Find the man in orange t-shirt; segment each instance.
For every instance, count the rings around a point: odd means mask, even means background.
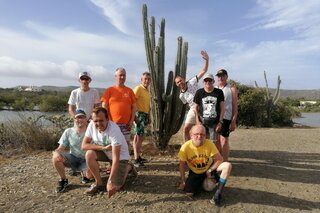
[[[102,106],[107,109],[110,120],[116,123],[125,137],[129,148],[130,146],[130,131],[132,127],[135,116],[136,108],[136,100],[134,92],[129,88],[124,85],[126,80],[126,70],[123,68],[117,68],[115,74],[116,80],[116,84],[106,89],[106,90],[101,98]]]

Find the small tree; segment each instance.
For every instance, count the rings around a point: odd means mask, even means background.
[[[266,85],[265,92],[265,103],[267,120],[266,121],[266,126],[269,126],[269,128],[272,124],[272,119],[271,117],[272,111],[279,100],[280,98],[280,85],[281,83],[280,76],[278,76],[277,85],[277,87],[275,91],[275,94],[272,96],[268,86],[268,81],[266,76],[266,72],[264,70],[264,77]],[[259,87],[256,81],[255,80],[255,84],[258,89]]]

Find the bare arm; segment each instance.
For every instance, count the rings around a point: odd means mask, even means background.
[[[81,149],[84,150],[89,150],[104,151],[102,150],[110,151],[112,150],[112,146],[111,145],[103,146],[95,144],[91,144],[91,138],[90,138],[86,136],[85,136],[82,142],[82,144]]]
[[[230,130],[233,131],[235,130],[236,122],[238,114],[238,92],[236,87],[234,85],[232,88],[231,86],[232,98],[232,118],[230,126]]]
[[[224,108],[224,101],[221,101],[220,104],[220,111],[219,122],[216,127],[216,131],[215,129],[216,132],[220,132],[222,124],[220,121],[224,120],[223,119],[225,109]]]
[[[121,186],[119,186],[115,185],[115,177],[118,171],[119,167],[120,159],[120,155],[121,145],[117,146],[114,146],[112,149],[112,165],[110,174],[107,185],[108,196],[109,198],[119,190]]]
[[[180,159],[179,165],[180,181],[180,183],[178,187],[181,190],[183,190],[185,186],[185,173],[186,167],[187,165],[185,161],[181,161]]]
[[[197,75],[198,80],[202,78],[205,73],[207,72],[209,63],[209,57],[206,51],[202,50],[201,52],[202,58],[203,58],[205,63],[204,64],[203,68],[201,69]]]
[[[70,105],[69,103],[68,111],[71,117],[74,118],[76,109],[76,105]]]
[[[201,121],[199,119],[199,105],[197,104],[195,104],[194,111],[195,112],[196,124],[199,125],[201,124]]]
[[[102,102],[101,105],[102,107],[108,110],[108,104],[106,102]]]
[[[136,104],[132,104],[131,109],[131,113],[132,111],[130,120],[128,124],[129,128],[129,130],[131,130],[133,123],[133,122],[135,118],[136,108]]]

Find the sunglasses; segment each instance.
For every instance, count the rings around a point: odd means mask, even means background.
[[[85,78],[80,78],[80,80],[89,81],[91,79],[89,78],[83,77]]]
[[[207,78],[203,80],[205,81],[203,82],[212,82],[214,80],[212,79]]]

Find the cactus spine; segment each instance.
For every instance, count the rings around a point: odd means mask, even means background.
[[[183,77],[186,77],[187,61],[188,43],[183,41],[182,37],[178,37],[178,47],[175,67],[174,72],[170,71],[168,74],[167,84],[165,88],[165,18],[161,19],[158,42],[156,45],[155,30],[155,18],[152,16],[150,20],[150,29],[149,26],[147,12],[147,6],[144,4],[142,9],[143,21],[144,36],[146,55],[148,67],[151,74],[152,81],[151,82],[151,89],[152,101],[151,105],[152,117],[152,137],[155,144],[158,148],[162,149],[166,148],[172,135],[176,134],[179,130],[183,122],[186,108],[179,99],[180,89],[174,85],[174,78],[177,74]]]

